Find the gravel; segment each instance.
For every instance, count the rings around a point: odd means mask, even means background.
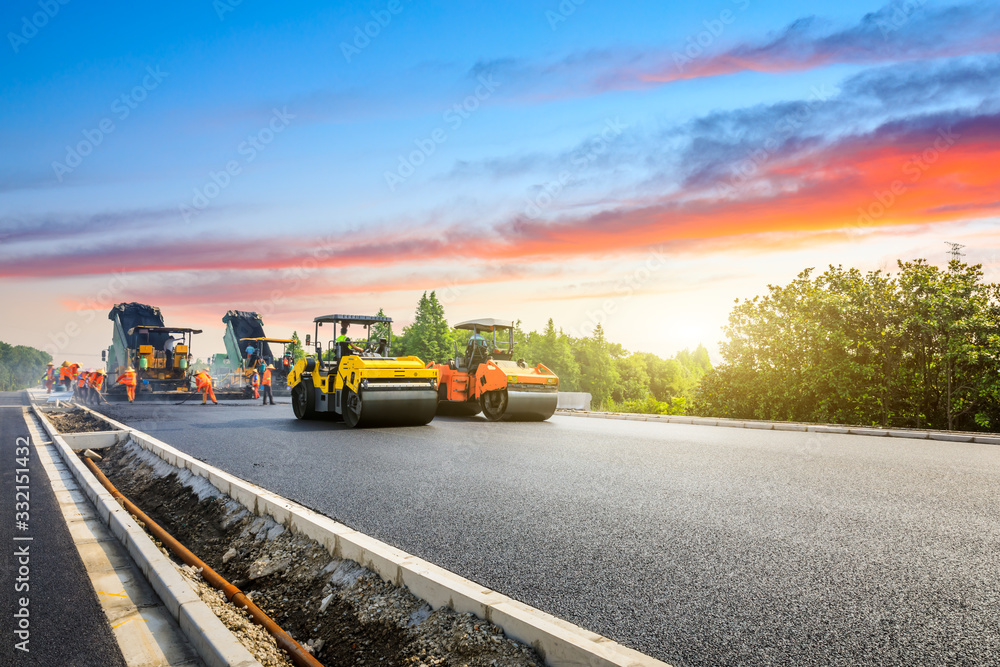
[[[78,409],[66,412],[45,412],[45,416],[56,428],[61,433],[70,433],[93,432],[113,430],[110,424],[88,412]]]

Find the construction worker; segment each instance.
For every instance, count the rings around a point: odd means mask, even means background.
[[[263,405],[267,405],[270,399],[270,405],[274,405],[273,396],[271,385],[272,375],[271,371],[274,370],[274,366],[270,364],[265,368],[261,377],[261,385],[262,389]]]
[[[336,338],[337,350],[337,357],[338,359],[346,353],[348,352],[348,348],[360,353],[363,349],[351,342],[347,334],[349,325],[346,323],[341,323],[341,334]]]
[[[76,388],[76,395],[79,402],[84,403],[88,403],[89,380],[91,371],[83,370],[77,373]]]
[[[51,394],[54,385],[56,380],[56,372],[53,362],[49,362],[43,377],[44,383],[48,394]]]
[[[117,378],[116,383],[125,386],[129,403],[134,402],[137,383],[137,378],[136,373],[129,362],[125,371]]]
[[[94,404],[98,404],[103,398],[101,395],[101,391],[105,378],[106,372],[102,367],[90,375],[89,384],[90,382],[90,398]]]
[[[255,399],[260,398],[259,391],[260,379],[260,375],[255,369],[251,376],[250,381],[250,385],[253,391],[253,398]]]
[[[246,351],[247,367],[250,368],[256,367],[258,359],[257,351],[255,346],[251,344],[247,346]]]
[[[211,376],[207,370],[200,370],[195,376],[197,390],[203,394],[203,400],[202,405],[206,405],[208,397],[212,399],[213,404],[218,404],[213,389]]]
[[[58,382],[63,385],[67,391],[70,390],[72,379],[72,371],[68,361],[64,361],[60,367],[59,372],[59,378]]]

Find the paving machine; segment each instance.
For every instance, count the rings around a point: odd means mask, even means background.
[[[522,359],[514,361],[513,323],[491,318],[485,318],[459,323],[453,328],[472,332],[463,354],[455,341],[455,357],[446,365],[430,363],[427,368],[437,368],[439,375],[439,394],[438,415],[474,416],[481,411],[489,421],[542,421],[552,416],[556,409],[558,397],[558,376],[542,364],[530,366]],[[506,341],[498,340],[497,332],[507,332]]]
[[[130,365],[136,372],[138,384],[136,396],[140,398],[189,391],[189,368],[192,360],[190,350],[193,335],[202,332],[198,329],[166,326],[159,308],[139,303],[119,303],[109,311],[109,318],[113,323],[112,345],[101,354],[107,365],[109,380],[108,398],[122,398],[126,392],[124,386],[114,384],[115,379]]]
[[[263,328],[263,319],[257,312],[229,310],[222,319],[226,326],[224,341],[227,350],[228,370],[232,377],[225,378],[230,386],[239,386],[251,393],[247,381],[252,374],[255,366],[261,361],[274,366],[272,373],[272,390],[275,394],[288,392],[287,376],[293,365],[292,346],[295,340],[266,337]],[[282,345],[280,354],[274,354],[272,346]]]
[[[438,372],[413,356],[391,357],[391,318],[378,316],[360,316],[335,314],[315,318],[315,338],[306,335],[307,350],[315,343],[315,354],[297,361],[288,375],[288,385],[291,389],[293,412],[298,419],[317,418],[324,415],[337,420],[342,419],[349,427],[385,425],[424,425],[432,420],[436,412]],[[360,327],[365,330],[356,342],[339,333],[343,325]],[[320,328],[328,324],[329,340],[324,350]]]

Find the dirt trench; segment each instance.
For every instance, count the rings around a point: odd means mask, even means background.
[[[71,411],[62,413],[54,412],[44,412],[45,416],[56,428],[61,433],[72,433],[93,432],[114,430],[111,424],[83,410],[76,409]]]
[[[131,442],[102,451],[101,469],[125,496],[209,565],[248,595],[298,642],[308,647],[326,667],[353,666],[420,667],[543,667],[543,662],[532,649],[504,636],[501,629],[470,614],[459,614],[449,609],[433,610],[405,589],[388,583],[356,563],[332,557],[323,546],[301,535],[294,535],[271,519],[254,515],[237,502],[221,494],[208,481],[173,467]]]

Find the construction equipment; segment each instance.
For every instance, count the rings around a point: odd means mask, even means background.
[[[165,326],[160,310],[152,306],[136,303],[119,303],[112,308],[108,317],[114,323],[112,344],[103,355],[107,363],[107,371],[112,378],[116,378],[130,365],[136,370],[138,383],[136,396],[184,391],[189,389],[188,375],[191,361],[190,351],[192,336],[202,331],[194,328]],[[124,387],[114,386],[108,392],[113,398],[124,391]]]
[[[271,338],[266,336],[263,329],[263,319],[258,313],[249,311],[229,310],[221,320],[227,325],[224,339],[230,372],[239,378],[228,378],[229,384],[242,386],[249,391],[246,381],[260,361],[275,366],[272,375],[272,391],[276,393],[288,391],[287,376],[293,365],[292,347],[296,341],[289,339]],[[272,352],[271,344],[279,344],[283,346],[281,355],[275,356]],[[252,347],[254,352],[248,352],[248,347]]]
[[[200,329],[166,326],[159,308],[134,302],[117,304],[111,310],[108,317],[113,323],[112,345],[101,353],[108,375],[106,397],[111,400],[126,400],[126,387],[114,381],[130,366],[136,373],[136,400],[170,400],[197,396],[191,383],[191,343],[194,334],[202,333]],[[238,392],[219,393],[218,397],[229,399],[242,398]]]
[[[335,314],[315,318],[315,354],[299,360],[288,374],[288,384],[291,389],[293,412],[298,419],[310,419],[325,415],[334,419],[343,419],[349,427],[384,425],[423,425],[432,421],[436,410],[438,373],[413,356],[391,357],[391,318],[378,316],[360,316]],[[365,341],[362,347],[343,335],[337,338],[337,332],[344,325],[359,325],[365,328]],[[333,331],[324,353],[320,330],[323,325],[332,325]],[[311,347],[311,337],[306,335],[306,347]]]
[[[471,332],[465,351],[461,354],[455,341],[455,357],[446,365],[429,363],[428,368],[437,368],[439,375],[439,415],[473,416],[481,412],[490,421],[544,421],[554,414],[558,398],[558,376],[542,364],[530,366],[522,359],[514,361],[513,323],[491,318],[484,318],[459,323],[453,328]],[[498,340],[497,332],[507,332],[507,341]]]

